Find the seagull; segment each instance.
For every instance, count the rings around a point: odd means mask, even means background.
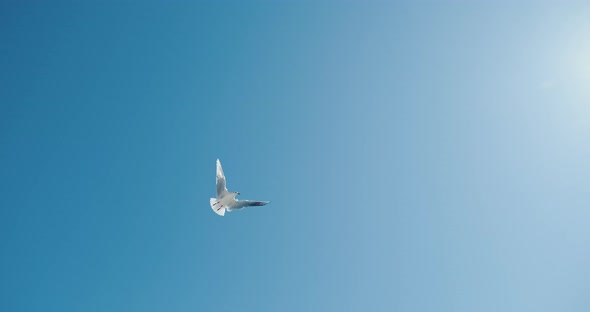
[[[216,167],[217,167],[216,174],[216,198],[210,198],[210,204],[213,211],[220,216],[224,216],[226,210],[230,211],[252,206],[263,206],[269,203],[269,201],[236,200],[236,196],[241,194],[238,192],[228,192],[226,185],[226,181],[220,161],[217,158]]]

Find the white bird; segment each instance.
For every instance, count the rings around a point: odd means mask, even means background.
[[[216,198],[210,198],[210,204],[213,211],[220,216],[224,216],[226,210],[230,211],[252,206],[263,206],[269,203],[269,201],[236,200],[235,197],[241,193],[237,192],[228,192],[226,185],[226,181],[220,161],[217,158],[216,166],[217,164],[216,177]]]

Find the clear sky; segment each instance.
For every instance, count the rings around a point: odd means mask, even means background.
[[[0,311],[590,311],[590,5],[585,1],[420,2],[237,2],[209,3],[170,1],[1,1],[0,18]],[[222,161],[230,190],[242,192],[242,199],[271,200],[271,205],[216,216],[208,205],[215,192],[215,159]]]

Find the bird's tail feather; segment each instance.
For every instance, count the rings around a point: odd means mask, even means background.
[[[225,208],[221,208],[221,204],[219,204],[217,199],[215,198],[210,198],[210,204],[213,211],[217,214],[221,216],[224,216],[226,210]]]

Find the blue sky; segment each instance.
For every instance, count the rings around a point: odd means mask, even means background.
[[[3,2],[0,6],[0,285],[0,311],[589,311],[590,245],[588,178],[590,174],[590,6],[581,2],[418,2],[226,2],[219,4],[200,2]],[[215,192],[215,159],[221,158],[230,190],[241,192],[244,199],[272,200],[270,205],[229,213],[222,219],[211,211],[208,202]]]

